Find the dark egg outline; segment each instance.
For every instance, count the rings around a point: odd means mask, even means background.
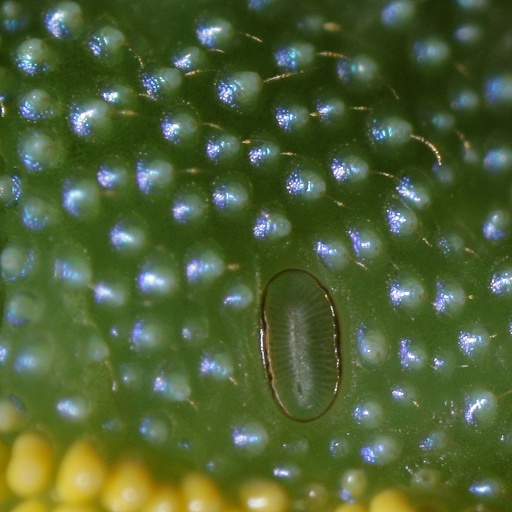
[[[265,372],[275,400],[284,414],[291,419],[303,423],[307,423],[316,420],[325,414],[332,406],[338,394],[342,376],[342,358],[340,338],[340,330],[339,321],[331,295],[325,286],[313,275],[309,272],[305,270],[297,268],[291,268],[280,271],[271,278],[266,285],[263,291],[260,309],[260,348],[262,360]],[[333,344],[334,354],[336,358],[336,371],[337,379],[333,391],[331,400],[321,413],[311,418],[305,419],[298,418],[289,413],[280,399],[274,383],[274,378],[272,372],[270,358],[270,342],[268,334],[268,323],[265,313],[265,305],[266,299],[270,285],[281,275],[290,272],[300,272],[312,279],[323,293],[328,303],[330,308],[334,334],[333,339]]]

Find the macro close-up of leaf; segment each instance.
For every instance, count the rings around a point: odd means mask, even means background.
[[[0,512],[498,512],[510,510],[512,483],[512,6],[507,0],[88,0],[64,1],[9,0],[0,3],[0,397]]]

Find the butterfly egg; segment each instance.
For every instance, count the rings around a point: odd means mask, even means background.
[[[139,510],[148,499],[151,493],[152,484],[150,476],[146,467],[137,461],[131,460],[127,460],[117,464],[110,472],[102,489],[101,497],[101,501],[104,508],[110,511],[123,512],[135,512]]]
[[[190,473],[185,476],[181,483],[180,488],[184,506],[184,510],[191,512],[220,512],[224,507],[222,495],[214,482],[208,477],[200,473]]]
[[[387,489],[374,496],[370,502],[369,507],[369,512],[414,512],[415,508],[410,504],[406,496],[400,491],[392,489]]]
[[[89,442],[84,440],[78,440],[69,448],[60,464],[58,472],[55,491],[59,499],[69,504],[80,504],[96,498],[99,494],[106,476],[106,465],[101,456]]]
[[[341,364],[338,322],[332,301],[326,289],[310,274],[301,270],[294,269],[283,271],[272,278],[264,291],[262,305],[261,349],[272,391],[277,402],[287,416],[299,421],[310,421],[324,414],[333,402],[337,393],[341,374]]]
[[[181,495],[177,488],[169,484],[161,484],[156,486],[147,502],[141,512],[170,512],[183,510],[183,500]]]
[[[13,445],[11,458],[6,469],[6,476],[7,482],[10,488],[17,496],[24,497],[31,497],[40,493],[48,489],[50,483],[53,466],[53,449],[48,439],[39,433],[31,432],[26,432],[19,435],[16,439]]]
[[[244,483],[240,489],[239,493],[241,503],[246,510],[253,512],[283,512],[288,509],[289,501],[287,494],[282,487],[274,482],[254,479]]]

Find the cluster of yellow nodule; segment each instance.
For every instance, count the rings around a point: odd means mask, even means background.
[[[135,459],[124,459],[111,466],[89,440],[81,439],[71,445],[60,460],[56,460],[55,450],[49,439],[43,433],[26,431],[18,435],[10,449],[4,443],[0,443],[0,510],[8,512],[287,512],[293,508],[286,491],[277,483],[265,480],[248,480],[239,487],[239,505],[235,506],[227,502],[216,485],[208,476],[198,473],[188,473],[178,485],[156,482],[144,463]],[[415,512],[413,508],[401,492],[389,490],[376,495],[367,506],[356,504],[342,504],[334,512]]]
[[[60,461],[56,460],[54,448],[46,436],[37,432],[23,432],[16,438],[10,450],[5,444],[0,444],[0,510],[12,512],[221,512],[238,510],[225,500],[215,483],[208,476],[198,473],[188,473],[178,485],[155,482],[145,463],[135,459],[124,459],[110,466],[91,441],[79,440],[70,446]],[[251,480],[240,487],[241,510],[269,512],[286,512],[289,506],[288,495],[279,485],[267,481]]]

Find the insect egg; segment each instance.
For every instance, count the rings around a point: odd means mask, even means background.
[[[296,269],[281,271],[271,279],[264,290],[262,303],[261,352],[270,385],[275,399],[285,414],[293,419],[304,422],[313,420],[324,414],[332,404],[337,394],[341,375],[341,363],[338,321],[332,300],[328,292],[317,279],[307,272]]]

